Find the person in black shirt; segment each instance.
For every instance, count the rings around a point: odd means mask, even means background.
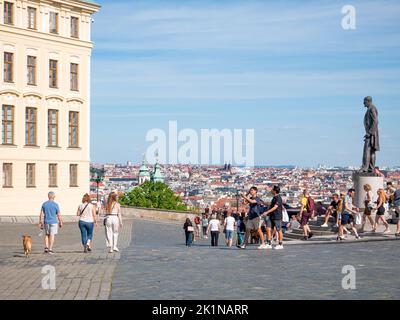
[[[190,219],[188,218],[187,218],[183,226],[185,233],[186,246],[191,247],[193,239],[193,236],[194,228]]]
[[[339,196],[338,194],[334,194],[332,197],[332,201],[330,205],[327,210],[325,217],[325,220],[321,227],[328,227],[328,222],[331,215],[336,217],[338,208],[339,208],[340,202]]]
[[[270,219],[266,220],[267,224],[267,229],[269,229],[269,232],[267,232],[268,239],[267,240],[267,244],[268,248],[271,248],[271,230],[275,229],[276,231],[279,244],[274,247],[274,249],[279,250],[283,249],[283,245],[282,220],[282,212],[283,208],[282,199],[280,195],[280,187],[275,185],[271,191],[273,198],[269,210],[265,212],[262,216],[264,217],[269,216]]]

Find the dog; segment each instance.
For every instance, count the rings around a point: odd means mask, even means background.
[[[29,259],[29,255],[32,251],[32,241],[31,236],[25,235],[21,237],[23,238],[23,245],[24,253],[27,259],[28,257]]]

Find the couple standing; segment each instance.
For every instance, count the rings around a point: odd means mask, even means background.
[[[278,244],[273,248],[277,250],[283,249],[283,236],[282,229],[283,207],[282,199],[280,195],[280,186],[274,186],[271,191],[273,197],[269,209],[265,210],[261,199],[257,195],[258,190],[257,187],[252,187],[248,193],[241,195],[245,202],[249,204],[250,210],[249,208],[248,220],[246,227],[245,243],[239,248],[245,249],[248,243],[251,230],[256,230],[260,238],[262,243],[258,248],[261,249],[272,249],[272,232],[275,232]],[[265,242],[263,233],[261,229],[262,219],[264,219],[267,230],[267,241]]]

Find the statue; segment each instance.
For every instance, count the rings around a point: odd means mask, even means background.
[[[364,106],[369,109],[366,112],[364,119],[364,125],[366,133],[364,140],[363,164],[360,172],[367,173],[374,173],[376,158],[376,151],[380,150],[379,138],[378,119],[378,112],[376,107],[372,103],[372,97],[368,96],[364,98]]]

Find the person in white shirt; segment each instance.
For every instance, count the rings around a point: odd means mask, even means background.
[[[79,228],[81,233],[81,237],[82,243],[84,249],[84,253],[92,251],[92,242],[94,227],[97,227],[96,214],[96,207],[91,204],[91,199],[89,194],[85,194],[82,200],[82,204],[78,208],[77,212],[77,216],[79,216]]]
[[[224,228],[225,232],[226,244],[229,248],[230,247],[232,246],[234,232],[236,225],[236,221],[231,215],[231,211],[227,211],[227,216],[224,221]]]
[[[113,192],[109,195],[106,207],[106,219],[105,223],[106,229],[106,238],[107,246],[109,249],[109,253],[118,252],[119,250],[117,247],[118,238],[119,232],[119,228],[123,227],[122,221],[121,210],[120,204],[117,201],[117,194]]]
[[[212,219],[210,221],[208,226],[207,233],[211,232],[211,246],[218,246],[218,239],[220,231],[220,222],[216,217],[215,215],[212,215]]]

